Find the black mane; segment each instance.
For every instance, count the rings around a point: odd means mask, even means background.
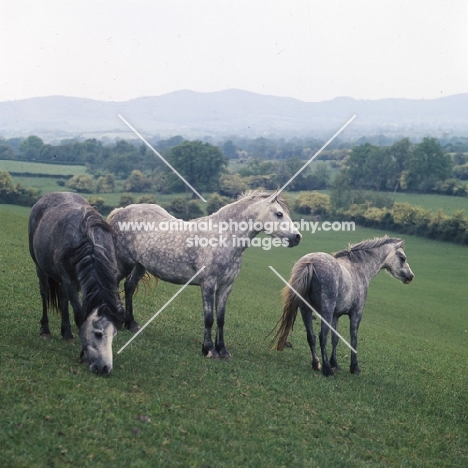
[[[114,247],[112,237],[112,230],[110,226],[92,206],[83,207],[84,213],[80,226],[81,244],[76,248],[69,249],[66,256],[75,267],[75,273],[83,295],[82,316],[77,318],[80,326],[96,307],[100,312],[115,324],[118,329],[124,322],[124,314],[116,294],[117,288],[116,280],[117,274],[117,268],[114,253]]]

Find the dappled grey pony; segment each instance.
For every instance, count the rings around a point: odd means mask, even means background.
[[[295,246],[299,244],[301,236],[291,220],[284,200],[267,192],[250,192],[211,215],[187,222],[176,219],[160,206],[153,204],[137,204],[114,210],[107,219],[113,228],[118,265],[118,280],[125,278],[126,326],[133,330],[138,329],[138,324],[134,321],[132,299],[137,284],[147,271],[156,277],[175,284],[185,284],[198,272],[205,267],[190,284],[201,286],[205,330],[202,351],[205,356],[212,358],[231,358],[225,347],[223,329],[226,303],[234,281],[239,272],[243,253],[259,232],[263,231],[275,238],[280,238],[282,245]],[[156,229],[141,230],[129,229],[129,222],[155,223]],[[214,319],[216,313],[217,332],[214,346],[212,340],[211,332]],[[173,221],[173,229],[163,229],[163,223],[167,228],[167,223]],[[206,225],[207,230],[201,229]]]
[[[117,278],[117,268],[111,228],[97,211],[81,196],[73,193],[56,192],[45,195],[32,208],[29,220],[29,247],[31,256],[35,263],[40,286],[43,308],[40,335],[44,337],[50,337],[48,322],[48,305],[60,311],[62,320],[61,332],[64,339],[73,340],[69,317],[68,302],[72,304],[75,322],[78,327],[82,348],[81,355],[82,361],[88,361],[92,372],[102,375],[108,375],[112,369],[112,341],[117,329],[122,326],[124,319],[124,311],[119,298]],[[79,296],[81,290],[82,303]]]
[[[356,351],[358,331],[370,281],[380,270],[385,269],[394,277],[406,284],[410,283],[414,276],[407,262],[403,247],[405,242],[399,238],[384,237],[366,240],[332,255],[325,253],[311,253],[304,256],[294,265],[289,283],[295,291],[286,286],[283,290],[284,305],[283,314],[279,322],[279,327],[275,337],[277,350],[283,350],[293,325],[299,308],[306,328],[308,342],[312,355],[312,368],[320,371],[320,364],[315,347],[315,337],[312,326],[312,309],[300,299],[296,292],[305,300],[337,331],[338,318],[345,314],[349,316],[350,326],[351,345]],[[325,376],[333,375],[333,368],[337,368],[336,349],[339,337],[332,332],[332,354],[329,361],[326,347],[329,327],[323,320],[319,337],[322,357],[322,371]],[[350,373],[360,373],[355,351],[351,351]]]

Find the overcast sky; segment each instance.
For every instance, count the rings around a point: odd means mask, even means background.
[[[52,95],[63,95],[111,101],[121,101],[142,96],[155,96],[183,89],[206,92],[235,88],[263,94],[292,97],[307,101],[320,101],[342,96],[364,99],[395,97],[430,99],[468,91],[468,2],[464,0],[437,1],[367,0],[174,0],[122,1],[52,0],[44,1],[0,0],[0,101]]]

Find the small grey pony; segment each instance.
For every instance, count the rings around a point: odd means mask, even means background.
[[[301,239],[301,235],[290,219],[287,207],[283,199],[270,193],[255,191],[246,194],[234,202],[223,207],[214,214],[187,222],[176,219],[161,207],[155,204],[137,204],[117,209],[110,213],[108,221],[113,228],[118,265],[118,281],[126,277],[125,286],[126,327],[135,332],[138,328],[133,316],[132,296],[139,281],[147,271],[159,279],[176,284],[185,284],[198,272],[205,267],[190,284],[201,286],[205,328],[202,352],[206,357],[227,359],[231,356],[225,347],[223,330],[226,303],[235,279],[240,270],[243,253],[253,239],[262,231],[281,240],[281,245],[292,247],[298,245]],[[154,223],[151,230],[122,229],[130,222],[141,222]],[[214,346],[212,341],[211,332],[214,320],[216,313],[217,332]],[[162,229],[162,225],[171,222],[175,223],[173,229]],[[203,224],[208,227],[204,230],[196,230]],[[220,233],[221,225],[229,229]],[[195,236],[199,237],[200,242],[195,242]]]
[[[52,307],[60,311],[62,320],[61,330],[63,338],[69,341],[73,340],[69,317],[68,303],[71,303],[82,346],[81,355],[82,362],[87,361],[92,372],[101,375],[111,374],[113,364],[112,347],[113,337],[124,322],[124,311],[121,305],[116,277],[117,266],[111,228],[97,211],[81,195],[64,192],[53,192],[42,197],[32,208],[29,219],[29,250],[36,267],[43,307],[40,335],[46,338],[51,336],[48,321],[48,308]],[[82,300],[78,297],[81,291]]]
[[[336,357],[336,349],[339,337],[332,333],[332,354],[329,361],[326,348],[329,327],[323,320],[319,337],[322,357],[322,367],[317,356],[315,347],[316,341],[312,325],[312,310],[296,293],[303,297],[336,331],[339,318],[343,315],[348,315],[350,320],[351,345],[356,351],[358,331],[370,281],[380,270],[385,269],[395,278],[408,285],[415,277],[407,262],[403,239],[386,237],[363,241],[333,255],[325,253],[310,253],[298,260],[293,268],[289,284],[296,292],[287,286],[283,290],[284,307],[283,314],[278,323],[278,329],[273,341],[277,340],[276,349],[282,351],[285,347],[287,338],[294,324],[298,308],[300,309],[306,330],[308,343],[312,354],[312,366],[314,370],[321,370],[325,376],[333,375],[333,368],[339,369]],[[350,373],[359,373],[360,370],[355,352],[351,351]]]

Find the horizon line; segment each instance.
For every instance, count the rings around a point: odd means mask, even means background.
[[[74,95],[52,94],[19,98],[14,98],[6,100],[0,100],[0,104],[37,99],[59,98],[83,100],[113,104],[122,104],[141,99],[146,99],[159,98],[180,93],[189,93],[203,95],[209,95],[226,93],[231,92],[238,92],[268,98],[292,100],[308,104],[316,104],[330,102],[336,100],[341,100],[345,99],[359,102],[380,101],[396,100],[415,101],[434,101],[446,98],[468,95],[468,91],[435,97],[422,97],[418,98],[406,97],[390,97],[368,98],[358,98],[346,95],[340,95],[325,99],[313,101],[306,100],[291,96],[286,96],[270,94],[266,94],[239,88],[226,88],[221,90],[211,91],[198,91],[190,89],[182,89],[166,92],[162,94],[145,95],[119,100],[110,100],[88,97]]]

